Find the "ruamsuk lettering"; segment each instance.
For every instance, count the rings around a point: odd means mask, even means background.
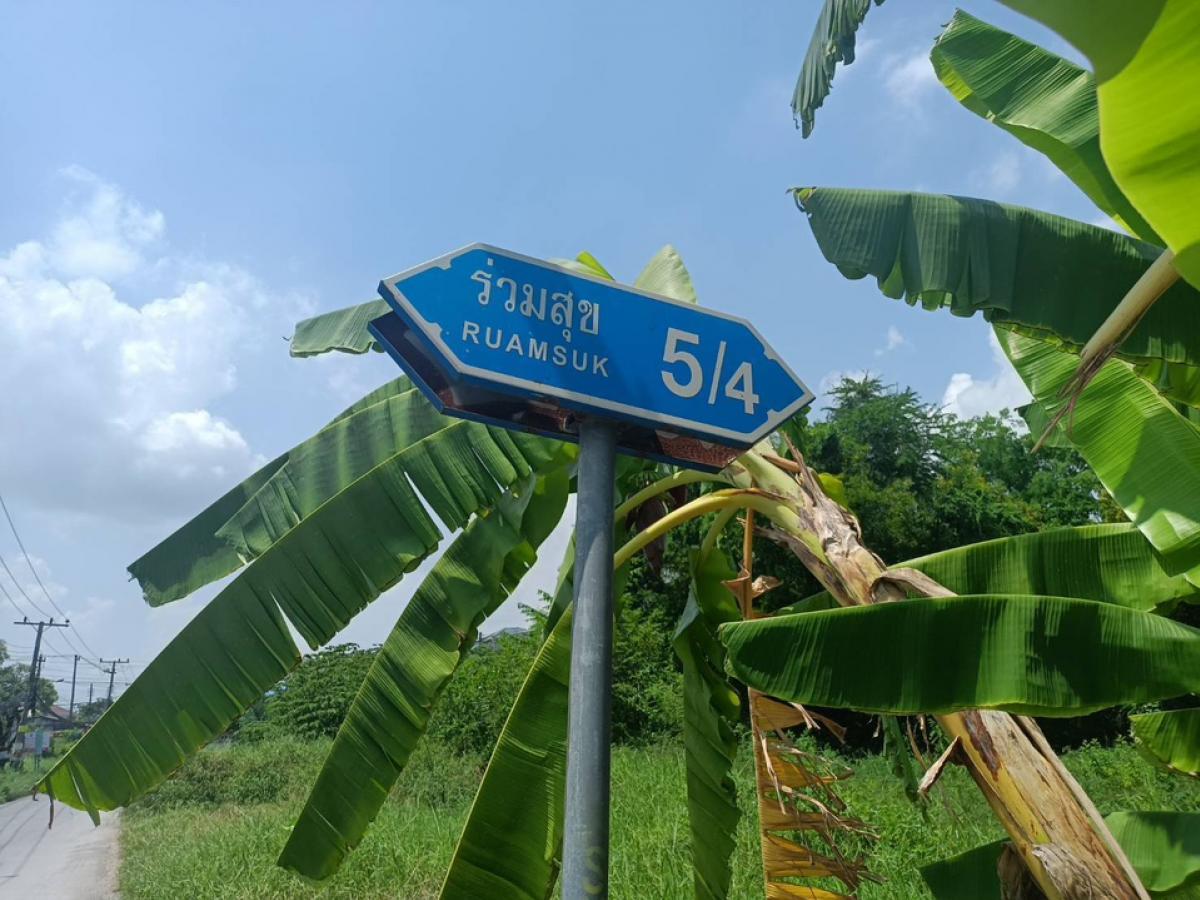
[[[463,322],[461,338],[464,344],[468,342],[497,351],[549,363],[562,368],[569,367],[579,372],[587,372],[600,377],[610,377],[607,368],[609,358],[584,350],[568,347],[514,332],[506,332],[502,329],[467,320]]]

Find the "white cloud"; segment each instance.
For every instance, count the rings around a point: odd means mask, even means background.
[[[257,334],[250,315],[280,301],[264,292],[252,276],[234,266],[174,255],[164,250],[165,219],[161,211],[145,209],[114,186],[75,166],[64,173],[70,190],[61,216],[45,238],[29,240],[0,255],[0,423],[0,484],[41,506],[84,513],[113,512],[166,516],[188,511],[252,469],[258,459],[234,425],[212,412],[211,405],[232,390],[237,380],[236,357]],[[152,299],[141,302],[129,297],[128,281]]]
[[[952,375],[943,394],[942,405],[946,411],[965,418],[1012,409],[1029,402],[1031,396],[1004,354],[994,333],[989,330],[989,341],[994,369],[990,375],[983,377],[974,376],[968,373],[956,373]]]
[[[886,339],[885,346],[874,351],[876,356],[881,356],[886,353],[891,352],[902,346],[909,345],[908,340],[900,330],[894,326],[889,326],[886,333]]]
[[[974,169],[969,176],[970,182],[980,195],[989,199],[1010,198],[1023,181],[1022,160],[1016,151],[1009,150],[1001,153],[985,165]]]
[[[939,83],[930,61],[927,48],[906,55],[894,54],[885,59],[883,64],[888,73],[884,82],[885,88],[893,99],[903,106],[912,109],[918,107],[926,97],[938,87]]]
[[[94,277],[109,280],[131,274],[143,264],[142,251],[150,248],[162,238],[166,224],[160,211],[145,211],[141,206],[125,197],[120,190],[79,166],[70,166],[61,173],[72,185],[67,214],[56,224],[47,251],[56,271],[67,277]]]
[[[873,64],[879,47],[883,44],[879,38],[864,37],[856,39],[854,51],[854,61],[851,65],[840,65],[836,77],[836,84],[843,86],[857,77],[855,73],[865,71],[868,64]]]

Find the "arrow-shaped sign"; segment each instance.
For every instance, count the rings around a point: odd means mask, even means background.
[[[373,333],[441,406],[511,426],[562,432],[544,425],[548,410],[558,409],[603,416],[658,435],[658,447],[622,440],[625,449],[672,457],[671,438],[683,435],[731,448],[750,447],[813,400],[811,393],[748,321],[483,244],[475,244],[381,281],[380,292],[396,313],[372,323]],[[513,401],[532,406],[543,423],[513,421]]]

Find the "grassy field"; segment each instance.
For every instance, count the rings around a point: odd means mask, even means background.
[[[305,883],[273,865],[328,744],[281,742],[206,751],[160,792],[129,811],[124,820],[121,888],[127,898],[228,898],[377,897],[422,898],[435,897],[483,765],[480,759],[449,758],[428,747],[419,753],[365,839],[338,875],[320,887]],[[851,812],[874,826],[881,836],[871,857],[871,870],[888,880],[862,888],[862,900],[927,897],[916,867],[1002,835],[976,789],[961,769],[951,768],[935,790],[926,821],[909,803],[881,757],[855,760],[856,773],[840,790]],[[688,830],[684,802],[682,750],[673,746],[641,749],[617,748],[614,757],[612,892],[613,898],[691,898]],[[1120,809],[1200,809],[1200,785],[1155,771],[1128,744],[1107,749],[1088,747],[1063,757],[1104,814]],[[737,778],[744,806],[735,861],[734,897],[762,898],[750,753],[740,754]]]

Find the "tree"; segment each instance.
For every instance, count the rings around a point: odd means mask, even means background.
[[[10,662],[7,646],[0,640],[0,741],[4,742],[0,749],[8,749],[17,733],[17,727],[28,712],[30,667],[26,664]],[[39,677],[35,692],[35,709],[45,710],[57,700],[57,691],[53,683]]]
[[[375,650],[361,650],[357,645],[350,643],[330,646],[310,655],[275,688],[266,703],[266,714],[275,726],[293,735],[305,738],[334,737],[345,718],[359,688],[375,658]]]

